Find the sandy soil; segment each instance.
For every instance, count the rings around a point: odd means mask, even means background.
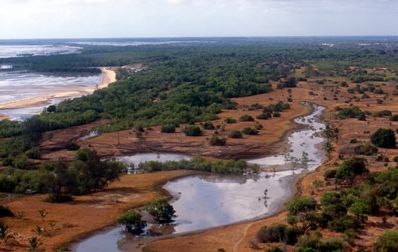
[[[108,87],[112,83],[116,81],[116,73],[113,68],[105,68],[101,68],[102,73],[102,77],[100,83],[98,83],[97,87],[68,86],[66,87],[50,87],[49,89],[53,90],[53,93],[49,95],[36,97],[8,102],[0,103],[0,109],[15,109],[31,107],[42,106],[46,106],[50,100],[55,99],[64,99],[77,97],[89,94],[93,92],[98,88],[100,89]]]
[[[125,210],[142,206],[161,196],[169,196],[160,188],[164,183],[172,179],[193,174],[191,171],[171,171],[169,172],[159,172],[155,174],[126,175],[121,177],[120,181],[114,182],[104,191],[84,196],[76,197],[75,202],[55,204],[45,202],[46,195],[25,196],[18,198],[7,200],[3,200],[3,204],[7,205],[15,213],[19,215],[17,218],[6,218],[6,222],[10,227],[16,239],[8,241],[7,244],[0,242],[0,251],[27,251],[28,239],[37,235],[32,231],[37,225],[46,229],[40,238],[41,248],[47,251],[53,251],[73,240],[85,237],[85,235],[108,226],[114,224],[118,216]],[[38,211],[44,209],[49,213],[43,220]]]

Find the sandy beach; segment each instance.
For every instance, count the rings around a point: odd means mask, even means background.
[[[97,85],[92,87],[78,86],[63,86],[57,87],[53,86],[48,88],[52,92],[44,96],[32,97],[30,98],[0,103],[0,109],[17,109],[33,107],[45,106],[49,104],[53,99],[64,99],[73,98],[93,93],[96,89],[102,89],[108,87],[112,83],[117,81],[116,77],[116,73],[114,68],[101,67],[102,74],[101,81]],[[8,117],[0,114],[0,120],[6,119]]]

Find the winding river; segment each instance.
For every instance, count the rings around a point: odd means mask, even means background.
[[[243,176],[203,175],[191,176],[168,182],[163,187],[175,197],[171,202],[176,211],[177,217],[175,223],[167,228],[168,234],[181,234],[239,222],[268,216],[276,213],[293,194],[295,189],[294,182],[301,174],[315,169],[320,166],[324,159],[323,153],[320,146],[324,140],[320,134],[326,126],[319,120],[324,108],[316,105],[308,105],[313,107],[312,114],[297,118],[295,122],[304,126],[303,128],[290,134],[288,138],[289,150],[283,154],[250,160],[248,162],[260,165],[264,171],[256,175]],[[136,237],[124,233],[120,225],[104,231],[99,232],[84,240],[72,245],[72,250],[78,252],[98,251],[115,252],[126,251],[128,244],[144,238]],[[127,162],[136,164],[143,161],[154,160],[178,160],[190,158],[188,156],[172,154],[156,154],[151,153],[119,158]]]

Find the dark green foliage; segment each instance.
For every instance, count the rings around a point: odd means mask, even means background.
[[[248,115],[242,115],[239,119],[240,122],[247,122],[254,121],[254,118],[252,116]]]
[[[310,236],[303,236],[299,241],[296,247],[295,251],[298,252],[342,252],[346,251],[344,248],[343,243],[339,240],[333,239],[327,240],[323,240],[317,235],[312,235]]]
[[[225,146],[227,142],[228,141],[224,138],[216,135],[212,135],[209,140],[209,144],[213,146]]]
[[[254,128],[246,127],[248,128],[244,128],[242,131],[243,134],[248,135],[258,135],[259,133],[260,132],[256,129],[252,129]]]
[[[233,118],[227,118],[223,120],[225,121],[223,122],[230,124],[237,123],[237,120]]]
[[[215,129],[215,125],[214,127],[213,123],[209,122],[205,122],[204,124],[203,122],[203,128],[207,130],[214,130]]]
[[[277,86],[278,89],[291,88],[297,87],[297,83],[298,83],[297,79],[293,77],[289,78],[284,82],[282,83],[279,83]]]
[[[257,173],[259,168],[257,165],[252,165],[242,160],[237,161],[233,160],[224,160],[210,161],[197,157],[196,157],[191,160],[173,161],[161,162],[153,161],[149,161],[144,163],[140,163],[139,168],[145,171],[152,172],[160,171],[165,170],[182,170],[184,169],[189,170],[193,170],[209,172],[224,174],[235,174],[240,175],[246,173]]]
[[[4,138],[5,137],[10,137],[20,135],[22,132],[22,126],[20,122],[12,121],[6,119],[0,121],[0,137]]]
[[[34,147],[29,150],[25,152],[26,156],[31,159],[40,159],[41,155],[40,154],[39,148],[38,147]]]
[[[368,144],[364,145],[359,145],[354,148],[354,153],[357,155],[373,156],[373,155],[377,154],[378,150],[378,148],[372,145]]]
[[[272,114],[270,113],[264,113],[259,115],[256,117],[256,118],[260,120],[267,120],[271,118],[272,118]]]
[[[325,179],[330,179],[335,178],[337,171],[336,169],[330,169],[332,170],[327,170],[324,175]]]
[[[242,138],[243,136],[241,132],[237,130],[235,130],[233,131],[229,134],[230,139],[231,138]]]
[[[381,110],[383,111],[376,112],[375,115],[377,117],[390,117],[392,116],[392,112],[388,110]]]
[[[347,213],[347,209],[343,202],[342,202],[340,193],[336,192],[327,192],[322,195],[321,200],[321,206],[322,212],[335,218],[340,217],[346,214]]]
[[[352,107],[344,108],[337,107],[335,110],[337,111],[337,117],[341,119],[356,118],[363,120],[366,119],[366,116],[364,112],[359,108],[355,106]]]
[[[150,204],[145,208],[148,213],[152,215],[156,222],[163,224],[166,223],[171,223],[176,216],[175,213],[173,206],[168,203],[167,200],[161,199],[163,200],[158,200]]]
[[[392,230],[387,230],[389,231],[385,231],[377,240],[374,246],[373,251],[376,252],[394,252],[398,251],[398,231]]]
[[[196,126],[189,126],[185,128],[184,127],[184,132],[186,136],[201,136],[202,134],[202,129],[201,131],[200,127]]]
[[[0,218],[7,217],[13,217],[15,216],[13,212],[7,207],[2,205],[0,205]]]
[[[391,121],[398,121],[398,116],[396,113],[394,116],[393,114],[390,118]]]
[[[380,128],[371,136],[371,142],[376,146],[382,148],[395,148],[396,146],[396,140],[394,131],[390,129],[386,129]]]
[[[169,125],[163,125],[161,128],[161,132],[164,133],[175,133],[176,129],[175,125],[167,124]]]
[[[80,147],[77,143],[73,142],[69,142],[65,147],[66,149],[71,151],[75,151],[80,149]]]
[[[257,240],[263,243],[278,243],[282,242],[287,244],[289,245],[293,245],[297,243],[298,237],[301,233],[302,232],[298,229],[294,227],[289,227],[285,225],[281,224],[275,224],[269,227],[262,227],[257,233]]]
[[[366,159],[355,157],[349,159],[344,161],[339,167],[337,170],[335,178],[339,182],[346,180],[350,181],[354,179],[356,175],[361,175],[367,173],[368,173],[368,171],[366,167],[367,163]]]
[[[297,214],[301,212],[305,212],[312,211],[316,210],[317,206],[317,204],[316,200],[310,197],[302,196],[298,197],[295,197],[287,203],[287,208],[290,214],[296,215]]]
[[[142,220],[142,215],[138,212],[134,210],[130,210],[123,214],[118,218],[118,223],[124,225],[127,231],[133,234],[138,235],[142,233],[144,228],[147,226],[146,222]]]

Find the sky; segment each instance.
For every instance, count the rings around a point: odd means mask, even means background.
[[[81,38],[156,37],[261,36],[332,36],[373,35],[398,35],[398,0],[0,0],[0,39],[51,38]]]

